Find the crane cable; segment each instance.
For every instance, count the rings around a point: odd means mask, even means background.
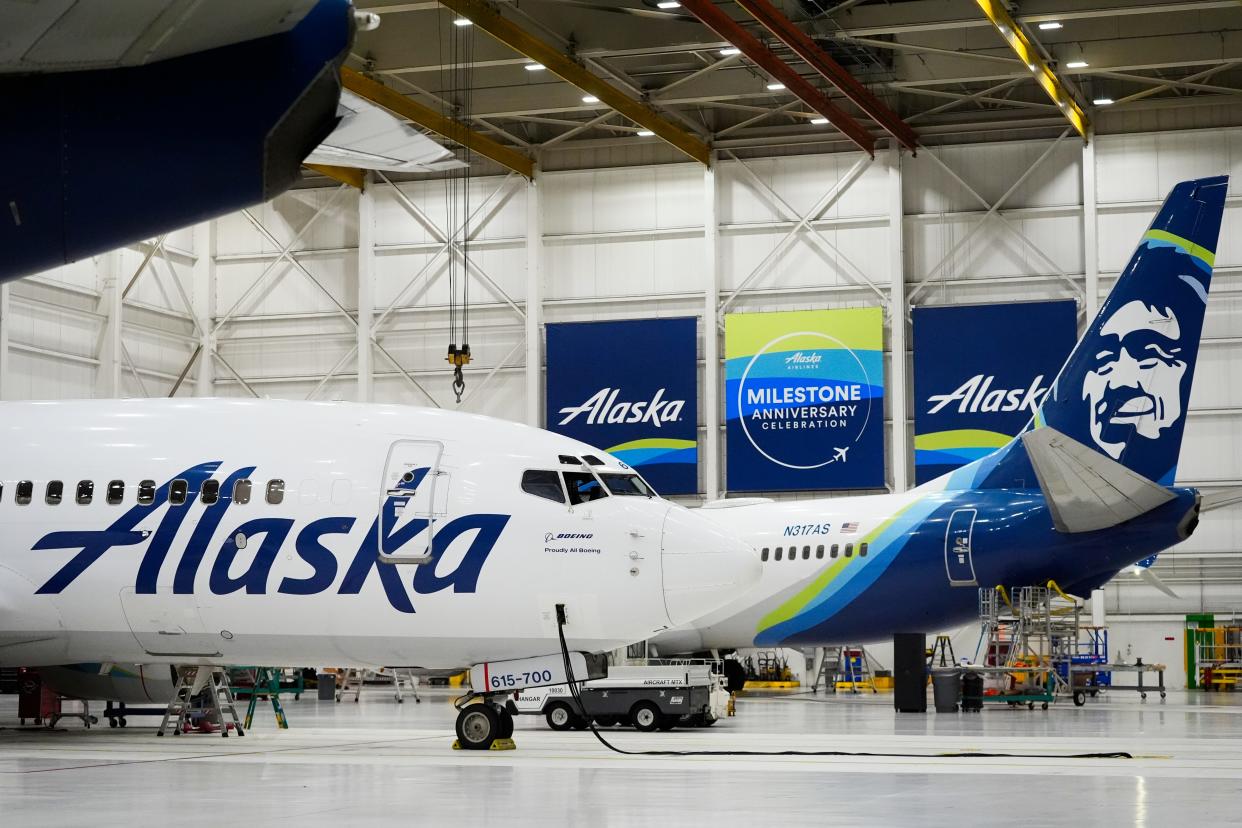
[[[473,159],[471,147],[462,144],[460,150],[464,166],[446,170],[444,174],[445,213],[448,224],[449,342],[446,360],[453,368],[452,386],[458,405],[462,402],[465,385],[463,368],[471,362],[469,339],[470,236],[471,167]],[[443,60],[443,40],[441,40],[441,67],[448,67],[441,69],[441,83],[444,115],[463,123],[473,109],[474,27],[453,25],[451,18],[447,26],[449,42],[449,60]],[[443,16],[446,10],[441,8],[441,29],[445,28]]]

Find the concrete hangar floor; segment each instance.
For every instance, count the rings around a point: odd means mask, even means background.
[[[604,731],[613,743],[628,750],[839,751],[902,754],[898,756],[624,756],[605,749],[588,731],[551,732],[540,717],[518,717],[515,752],[451,751],[454,712],[448,691],[423,689],[423,704],[395,704],[389,690],[364,690],[360,703],[287,701],[291,730],[277,731],[270,709],[261,707],[244,739],[204,735],[155,738],[152,719],[132,719],[124,730],[62,722],[59,731],[17,729],[16,696],[0,696],[0,811],[4,825],[211,825],[242,819],[251,824],[350,825],[371,823],[549,825],[997,825],[1237,825],[1242,794],[1242,695],[1171,692],[1165,703],[1120,692],[1077,709],[1063,700],[1047,711],[988,707],[980,714],[895,714],[889,695],[850,697],[747,695],[738,701],[738,715],[709,729],[643,734],[615,727]],[[1121,752],[1133,753],[1133,759],[1064,759],[1066,754]],[[948,751],[1022,755],[1017,757],[943,758]]]

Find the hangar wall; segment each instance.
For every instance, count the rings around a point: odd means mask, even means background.
[[[893,328],[911,306],[1075,297],[1085,320],[1108,290],[1166,191],[1179,179],[1242,170],[1242,129],[1103,136],[1086,148],[1074,138],[946,146],[903,157],[898,170],[884,151],[872,163],[854,153],[738,160],[725,153],[711,173],[694,164],[547,172],[533,186],[516,176],[471,182],[471,343],[475,356],[462,409],[518,420],[538,417],[541,376],[526,375],[541,353],[527,343],[526,330],[545,322],[684,315],[701,317],[708,307],[750,311],[892,304],[886,331],[889,485],[912,482],[909,323]],[[5,399],[164,395],[261,396],[453,405],[445,348],[448,343],[447,212],[442,181],[377,182],[363,195],[346,187],[293,191],[270,203],[150,242],[57,269],[0,289],[0,391]],[[1179,481],[1210,489],[1242,484],[1242,384],[1229,368],[1242,353],[1242,249],[1233,243],[1242,227],[1242,198],[1229,198]],[[1116,582],[1107,588],[1110,614],[1234,611],[1242,604],[1241,509],[1210,514],[1192,540],[1160,560],[1155,570],[1183,596],[1175,601],[1140,583]],[[712,462],[703,451],[702,490],[717,491],[724,448],[722,439]],[[705,403],[704,344],[700,322],[700,429],[719,428]],[[904,410],[903,429],[891,430],[893,406]],[[904,279],[893,283],[901,243]],[[891,363],[894,339],[905,358]],[[586,359],[607,359],[604,345]]]

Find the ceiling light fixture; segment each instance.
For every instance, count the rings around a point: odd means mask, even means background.
[[[652,130],[642,129],[635,134],[639,137],[653,137],[655,134]]]
[[[824,117],[818,117],[810,120],[810,123],[814,125],[825,125],[829,123],[828,119]]]
[[[1038,29],[1046,31],[1063,29],[1063,24],[1056,21],[1050,21],[1046,22],[1038,23]]]
[[[1109,97],[1100,97],[1093,100],[1093,104],[1097,106],[1105,106],[1110,105],[1114,103],[1113,99]]]
[[[672,9],[680,7],[681,4],[675,0],[662,0],[656,4],[658,9]]]
[[[719,50],[719,54],[722,56],[732,56],[737,55],[741,53],[741,49],[734,47],[727,47]]]
[[[783,90],[787,87],[782,83],[776,82],[768,83],[766,87],[768,91],[778,91]]]
[[[598,97],[591,95],[587,95],[581,99],[583,103],[588,104],[595,104],[600,102],[600,99]]]
[[[542,71],[546,69],[545,65],[535,62],[537,63],[530,63],[524,65],[525,70],[533,72],[538,71]]]
[[[473,21],[468,18],[463,17],[459,17],[453,20],[453,25],[460,27],[467,27],[473,25]]]
[[[1085,68],[1089,66],[1087,62],[1083,60],[1077,60],[1073,61],[1070,61],[1065,64],[1065,67],[1069,69],[1074,69]]]

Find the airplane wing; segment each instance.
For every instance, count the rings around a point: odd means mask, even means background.
[[[408,172],[442,171],[467,166],[457,159],[452,152],[407,123],[380,107],[347,90],[343,90],[337,112],[340,122],[335,130],[304,160],[307,164],[323,164],[377,170]]]
[[[1174,495],[1163,487],[1050,427],[1042,427],[1023,434],[1022,440],[1049,506],[1056,530],[1067,533],[1088,532],[1115,526],[1149,511],[1173,499]]]
[[[94,3],[71,0],[0,0],[0,63],[0,73],[34,73],[90,70],[140,66],[289,31],[315,7],[317,0],[214,0],[209,4],[191,0],[153,0],[131,3]]]

